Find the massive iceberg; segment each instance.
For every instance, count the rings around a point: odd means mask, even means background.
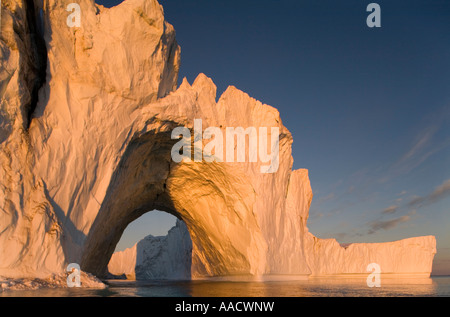
[[[393,278],[416,277],[429,277],[429,269],[432,264],[432,257],[428,256],[435,241],[433,236],[406,239],[387,243],[358,243],[342,246],[334,239],[319,239],[308,233],[305,239],[305,250],[306,261],[311,272],[311,276],[345,276],[362,274],[367,275],[367,263],[376,263],[383,269],[382,274],[388,274]],[[113,278],[144,280],[191,280],[192,243],[187,228],[183,221],[177,220],[176,226],[171,229],[166,236],[155,237],[149,235],[130,248],[117,252],[113,254],[108,265],[108,270]],[[280,279],[282,276],[272,276],[268,279]],[[299,278],[299,276],[286,276],[291,279]]]
[[[176,42],[174,28],[164,20],[163,9],[156,0],[128,0],[109,10],[89,0],[78,0],[82,14],[81,27],[70,27],[67,23],[67,0],[3,0],[0,43],[0,167],[0,275],[8,277],[44,277],[64,271],[69,263],[79,263],[82,270],[100,277],[106,275],[108,263],[121,236],[128,224],[150,210],[158,209],[172,214],[185,222],[192,241],[191,276],[195,278],[219,276],[317,275],[347,273],[365,273],[368,263],[379,262],[384,272],[429,275],[436,246],[435,237],[421,237],[383,244],[354,244],[344,249],[334,240],[320,240],[309,233],[306,225],[313,196],[307,170],[292,170],[293,160],[291,153],[292,136],[283,124],[276,109],[258,101],[231,85],[217,100],[216,87],[211,79],[201,73],[191,85],[185,79],[177,90],[180,50]],[[170,137],[176,127],[194,128],[194,119],[202,119],[203,129],[211,127],[276,127],[279,132],[279,165],[276,173],[261,173],[262,162],[173,162],[170,151],[177,141]]]

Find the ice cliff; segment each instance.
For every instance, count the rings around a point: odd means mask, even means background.
[[[334,240],[320,240],[310,234],[306,226],[312,194],[307,170],[292,170],[293,160],[291,154],[292,136],[282,122],[277,110],[256,100],[231,85],[218,99],[216,87],[211,79],[201,73],[191,85],[185,79],[177,90],[180,53],[173,27],[164,20],[163,10],[156,0],[128,0],[109,10],[89,0],[79,0],[82,18],[80,27],[68,27],[67,22],[66,0],[3,0],[0,41],[0,275],[8,277],[44,277],[64,271],[68,263],[79,263],[84,271],[103,277],[116,245],[127,225],[149,210],[158,209],[174,214],[185,222],[192,241],[191,277],[235,275],[301,275],[364,272],[369,262],[382,263],[394,272],[430,274],[435,248],[435,237],[414,238],[392,243],[371,245],[356,244],[344,249]],[[172,129],[181,126],[193,129],[194,119],[202,119],[203,129],[213,127],[275,127],[279,129],[279,167],[276,173],[266,174],[260,172],[261,162],[231,163],[186,162],[176,163],[171,159],[171,147],[178,141],[171,138]]]

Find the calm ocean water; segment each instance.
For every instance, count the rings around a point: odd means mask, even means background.
[[[308,280],[300,281],[266,282],[238,282],[216,281],[188,281],[184,282],[154,281],[108,281],[110,287],[104,290],[93,290],[77,288],[67,289],[42,289],[30,291],[14,291],[10,290],[0,293],[1,297],[31,297],[35,296],[44,297],[158,297],[325,297],[409,297],[413,296],[422,297],[450,297],[450,275],[420,279],[382,279],[380,288],[369,288],[364,278],[312,278]]]

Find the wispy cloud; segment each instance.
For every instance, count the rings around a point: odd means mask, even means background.
[[[449,179],[444,182],[444,183],[437,187],[436,187],[434,191],[429,194],[425,196],[420,196],[415,198],[411,200],[408,204],[409,207],[422,207],[426,205],[430,205],[439,201],[445,198],[450,195],[450,179]]]
[[[385,171],[379,181],[383,183],[387,182],[394,178],[411,172],[422,165],[433,156],[450,146],[450,138],[448,134],[448,129],[450,121],[450,106],[445,106],[427,115],[420,124],[422,127],[417,132],[415,137],[404,151]]]
[[[413,145],[411,149],[407,152],[403,156],[399,161],[400,162],[397,163],[402,164],[413,159],[419,154],[421,153],[423,149],[427,146],[429,142],[438,129],[438,125],[433,125],[429,127],[428,127],[419,137]]]
[[[412,215],[416,214],[416,208],[418,208],[435,203],[449,196],[450,196],[450,178],[438,186],[429,194],[425,196],[417,196],[408,203],[403,205],[392,205],[388,207],[381,211],[381,217],[377,220],[366,223],[369,228],[368,234],[372,234],[380,230],[388,230],[396,227],[400,224],[410,221]],[[386,215],[390,215],[396,213],[399,209],[403,209],[406,208],[414,208],[409,214],[394,219],[388,220],[380,220]],[[398,195],[405,195],[407,191],[404,191]]]
[[[405,215],[391,220],[383,221],[377,220],[379,221],[373,221],[368,223],[369,227],[368,235],[369,234],[373,234],[380,230],[387,230],[392,229],[398,226],[399,224],[407,222],[411,220],[411,218],[409,215]]]
[[[326,201],[331,200],[335,198],[335,196],[334,192],[332,192],[330,193],[326,196],[319,199],[318,202],[319,203],[325,202]]]
[[[423,150],[429,143],[433,136],[437,131],[439,127],[438,125],[431,125],[420,134],[411,148],[408,152],[404,154],[402,158],[398,161],[398,164],[401,165],[409,161],[416,160],[418,155],[423,159]],[[418,160],[421,161],[421,159]]]
[[[441,151],[450,145],[450,138],[439,141],[437,136],[438,132],[442,127],[442,122],[437,122],[430,125],[419,133],[415,140],[407,151],[394,163],[387,170],[385,176],[380,179],[380,183],[385,183],[391,179],[400,175],[409,173],[421,165],[432,156]]]
[[[392,205],[392,206],[385,208],[382,212],[382,214],[392,214],[396,212],[398,208],[398,206],[396,205]]]

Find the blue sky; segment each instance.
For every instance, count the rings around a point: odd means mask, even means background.
[[[318,0],[297,1],[209,0],[194,1],[176,0],[161,0],[166,18],[175,28],[181,49],[180,83],[184,76],[192,83],[199,73],[204,73],[213,79],[220,95],[228,85],[233,85],[259,100],[279,109],[284,124],[292,133],[294,140],[293,148],[294,168],[308,168],[314,195],[308,225],[311,232],[321,238],[335,237],[340,242],[383,242],[424,235],[435,235],[439,244],[433,273],[450,274],[450,42],[450,2],[445,0],[377,1],[381,8],[381,28],[368,28],[366,7],[372,1],[350,0],[346,1]],[[130,226],[118,248],[135,244],[129,232],[163,234],[175,222],[164,214],[149,213]],[[139,230],[132,229],[139,222]]]

